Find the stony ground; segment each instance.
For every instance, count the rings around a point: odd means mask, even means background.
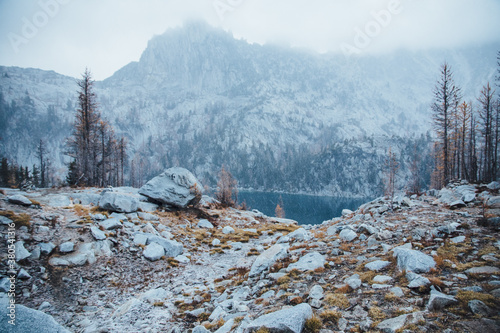
[[[313,332],[500,332],[500,245],[498,229],[498,189],[458,184],[435,194],[373,201],[353,212],[345,210],[343,216],[315,226],[300,226],[290,220],[271,218],[258,212],[216,208],[206,202],[199,208],[172,212],[155,210],[153,205],[144,204],[138,213],[113,215],[96,207],[100,189],[75,190],[65,189],[22,192],[4,189],[0,197],[1,228],[5,239],[9,220],[16,223],[18,279],[16,285],[16,303],[47,313],[71,332],[190,332],[225,332],[268,331],[262,323],[271,317],[277,323],[282,309],[296,309],[298,314],[306,313],[296,329]],[[159,237],[182,245],[182,254],[170,258],[167,252],[159,258],[147,259],[151,238]],[[7,275],[6,239],[0,245],[1,254],[0,273]],[[31,203],[23,205],[8,199],[18,194],[30,199]],[[75,246],[68,255],[60,245],[69,242]],[[120,221],[119,226],[108,228],[107,220]],[[0,287],[5,292],[6,281],[3,277]],[[45,248],[51,242],[55,247],[51,252]]]

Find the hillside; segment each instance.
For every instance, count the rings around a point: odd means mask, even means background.
[[[17,332],[31,331],[38,325],[60,332],[190,332],[252,332],[264,328],[278,328],[275,332],[323,332],[346,331],[369,332],[442,332],[448,330],[459,332],[494,332],[499,330],[500,301],[499,276],[500,245],[498,239],[499,183],[475,187],[464,183],[417,197],[397,197],[393,202],[380,198],[365,204],[354,212],[346,210],[342,216],[315,226],[299,225],[294,221],[268,217],[257,211],[245,211],[216,207],[212,198],[204,197],[200,207],[170,211],[149,202],[132,188],[39,190],[27,192],[5,189],[0,196],[0,229],[7,234],[7,230],[15,230],[15,297],[17,305]],[[127,200],[115,201],[114,209],[104,210],[108,196],[137,201],[129,213],[117,213],[128,207]],[[10,281],[7,276],[0,276],[0,302],[6,305]],[[7,242],[1,242],[1,272],[9,272]],[[7,320],[1,320],[0,329],[7,332]],[[0,311],[6,317],[7,306],[1,306]],[[483,201],[488,219],[483,219]]]
[[[382,161],[389,146],[401,156],[401,185],[408,176],[407,164],[416,146],[418,151],[427,151],[430,141],[425,135],[430,129],[430,103],[440,64],[446,59],[455,69],[457,82],[462,86],[466,97],[474,99],[478,89],[494,77],[496,45],[460,50],[402,51],[382,56],[367,56],[346,60],[342,55],[321,55],[269,45],[263,46],[234,39],[231,34],[202,23],[192,23],[152,38],[139,61],[128,64],[104,81],[95,83],[102,113],[130,143],[129,155],[134,174],[131,184],[140,185],[149,177],[170,166],[181,165],[194,171],[204,184],[213,186],[220,167],[225,163],[237,178],[241,187],[267,190],[361,196],[374,195],[380,191]],[[76,99],[75,79],[35,69],[0,67],[0,111],[2,132],[0,153],[24,165],[31,165],[35,162],[34,147],[41,137],[49,143],[55,175],[61,176],[65,173],[64,138],[70,134]],[[422,169],[424,183],[428,179],[428,170]]]

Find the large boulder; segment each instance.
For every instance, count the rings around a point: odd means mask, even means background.
[[[411,271],[417,273],[425,273],[430,271],[430,269],[436,266],[434,259],[430,256],[418,251],[406,248],[400,246],[393,250],[394,256],[397,257],[397,265],[401,271]]]
[[[438,202],[442,203],[446,205],[449,205],[454,202],[462,199],[462,194],[459,193],[451,190],[447,188],[443,188],[439,193],[438,198],[439,196]]]
[[[147,182],[139,191],[139,193],[158,203],[165,204],[181,208],[185,208],[189,205],[195,205],[200,201],[202,192],[203,190],[201,184],[191,172],[183,168],[176,167],[168,169],[163,173]]]
[[[487,202],[487,207],[492,208],[500,208],[500,196],[493,196],[495,197],[490,197]]]
[[[0,298],[0,315],[2,319],[0,322],[0,331],[3,332],[22,333],[26,332],[49,333],[67,333],[71,332],[56,322],[53,317],[40,311],[29,308],[19,304],[15,304],[15,310],[13,314],[15,318],[15,326],[8,322],[11,320],[10,314],[12,313],[10,308],[9,299],[7,298]]]
[[[499,190],[500,188],[500,183],[499,183],[495,181],[492,182],[487,185],[487,187],[488,189],[493,190]]]
[[[129,213],[136,212],[138,208],[138,199],[130,195],[119,193],[107,191],[102,193],[99,202],[99,207],[102,209],[114,212],[123,213]]]
[[[475,190],[477,189],[472,185],[461,185],[456,188],[455,191],[461,195],[461,199],[464,203],[468,203],[474,201],[476,197]]]
[[[284,309],[261,316],[250,323],[247,328],[247,332],[254,332],[262,328],[269,330],[270,332],[299,333],[303,330],[306,320],[312,317],[313,313],[310,305],[306,303],[303,303],[293,307]]]

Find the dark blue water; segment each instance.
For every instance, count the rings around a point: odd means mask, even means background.
[[[348,209],[355,210],[364,203],[371,200],[367,198],[363,199],[341,198],[324,196],[314,196],[295,194],[285,194],[262,192],[242,192],[238,193],[238,199],[241,204],[245,200],[248,209],[256,209],[269,216],[275,216],[275,209],[281,198],[286,218],[295,220],[300,224],[319,224],[327,220],[341,216],[342,209]]]

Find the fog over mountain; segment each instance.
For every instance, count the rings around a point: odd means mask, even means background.
[[[408,175],[407,165],[412,156],[429,148],[430,140],[432,91],[439,74],[439,67],[445,60],[453,67],[456,81],[462,88],[465,97],[474,102],[480,88],[489,81],[493,83],[496,67],[496,54],[500,44],[453,50],[401,51],[379,56],[369,55],[347,58],[342,55],[321,55],[303,50],[267,45],[263,46],[236,39],[229,33],[196,21],[151,39],[138,62],[132,62],[105,80],[96,82],[96,90],[102,114],[129,142],[130,171],[134,168],[130,183],[138,185],[165,168],[178,165],[191,169],[207,186],[213,186],[221,165],[226,165],[244,188],[297,192],[367,196],[378,193],[381,180],[381,167],[389,146],[401,155],[401,184]],[[49,71],[0,66],[0,153],[26,166],[35,163],[35,146],[41,138],[48,143],[54,173],[63,179],[69,158],[64,155],[66,137],[70,136],[77,100],[76,79]],[[428,178],[426,163],[422,163],[422,178]]]

